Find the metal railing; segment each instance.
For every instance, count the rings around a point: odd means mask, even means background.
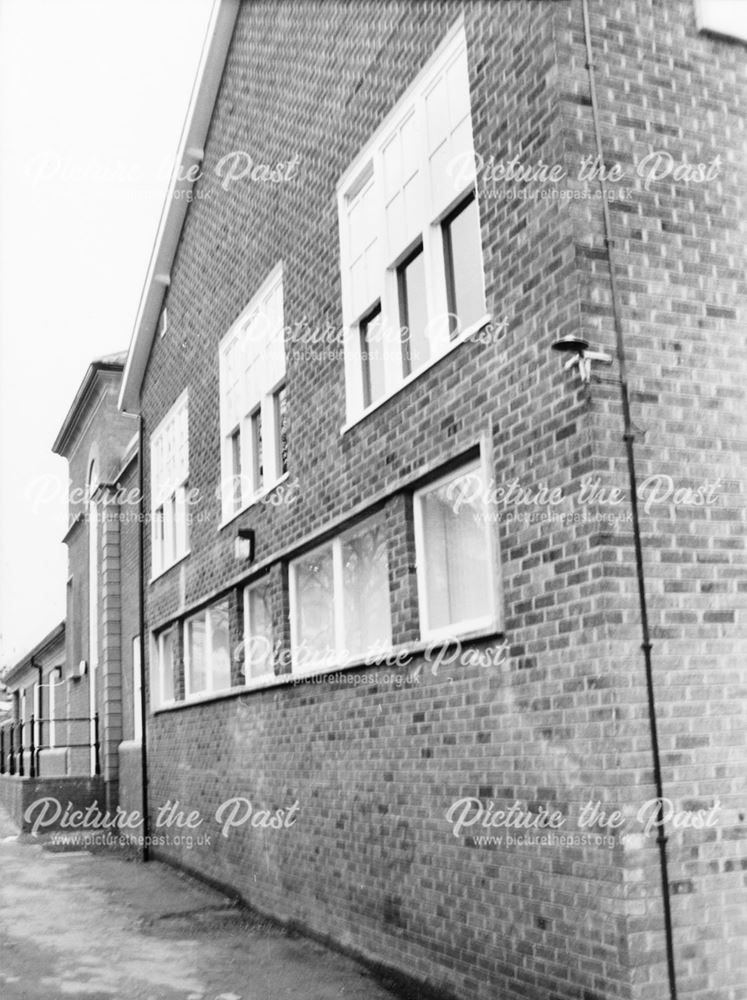
[[[28,760],[28,777],[34,778],[39,776],[39,755],[42,750],[88,748],[93,754],[93,772],[96,777],[101,773],[100,760],[99,717],[97,712],[91,717],[57,717],[53,719],[31,716],[27,722],[19,721],[0,725],[0,775],[7,774],[12,776],[25,777],[26,757]],[[47,743],[43,741],[44,723],[53,724],[58,728],[67,724],[88,723],[90,736],[88,742],[73,742]]]

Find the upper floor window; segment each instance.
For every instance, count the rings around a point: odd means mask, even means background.
[[[160,574],[188,553],[188,532],[186,495],[189,470],[188,437],[188,391],[185,390],[152,434],[151,445],[152,576]]]
[[[285,378],[286,374],[283,308],[283,266],[279,263],[222,340],[219,349],[220,389],[222,514],[225,521],[252,502],[256,497],[274,486],[287,471],[287,416]]]
[[[348,419],[352,419],[396,390],[487,320],[478,205],[475,194],[475,169],[465,31],[461,26],[444,43],[342,178],[338,187]]]

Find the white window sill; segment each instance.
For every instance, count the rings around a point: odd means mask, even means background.
[[[222,530],[231,524],[241,515],[262,501],[289,478],[289,474],[287,471],[277,480],[257,493],[245,504],[238,510],[223,519],[218,526],[218,531]]]
[[[503,632],[496,623],[489,627],[459,634],[453,633],[447,637],[403,644],[355,658],[335,666],[320,668],[311,668],[307,671],[278,675],[267,675],[247,684],[237,686],[221,691],[172,702],[152,708],[151,715],[194,707],[233,697],[237,697],[262,690],[299,685],[312,678],[364,668],[371,670],[387,666],[391,669],[410,667],[413,658],[447,645],[449,641],[474,642],[502,636]]]
[[[180,555],[176,560],[167,566],[151,576],[149,580],[149,585],[152,585],[155,581],[159,579],[190,556],[191,551],[187,550],[184,554]]]
[[[444,349],[432,357],[421,367],[409,375],[398,385],[387,393],[380,397],[356,416],[350,419],[342,426],[340,434],[343,435],[405,389],[428,371],[435,365],[476,334],[482,331],[494,318],[486,313],[482,318],[462,332],[458,337],[448,343]]]
[[[421,629],[421,637],[423,641],[428,643],[439,642],[447,642],[455,640],[461,641],[466,638],[485,632],[486,630],[494,632],[498,630],[498,623],[490,617],[486,617],[463,622],[455,623],[440,629]]]

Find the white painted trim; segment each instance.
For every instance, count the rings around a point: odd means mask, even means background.
[[[140,390],[152,347],[165,290],[157,280],[158,274],[170,274],[190,202],[187,196],[195,182],[190,175],[190,167],[201,162],[204,148],[240,4],[239,0],[214,0],[204,43],[171,179],[169,183],[128,352],[119,398],[119,409],[136,414],[140,407]]]

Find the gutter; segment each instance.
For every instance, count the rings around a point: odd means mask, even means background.
[[[620,314],[620,304],[614,268],[613,252],[614,248],[608,204],[606,183],[602,173],[599,179],[601,194],[605,239],[608,255],[610,289],[619,371],[619,382],[624,425],[623,439],[625,443],[629,481],[642,637],[641,648],[643,652],[646,679],[651,746],[657,801],[657,841],[659,855],[670,999],[677,1000],[677,994],[667,856],[667,838],[664,828],[663,793],[651,651],[641,533],[639,518],[634,448],[635,436],[630,411],[624,338]],[[605,164],[599,117],[599,109],[596,88],[594,55],[591,36],[588,0],[582,0],[582,6],[591,106],[597,154],[600,164]]]

